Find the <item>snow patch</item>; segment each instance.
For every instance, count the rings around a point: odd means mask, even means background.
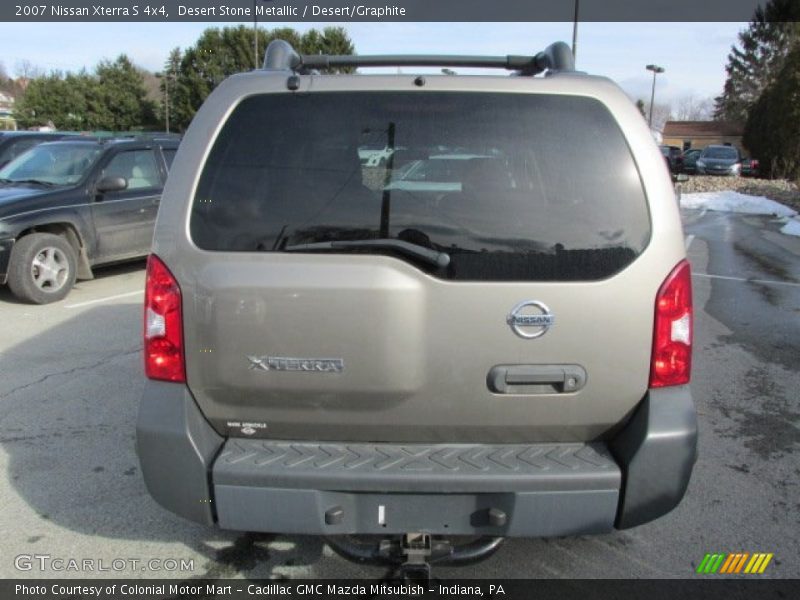
[[[700,209],[751,214],[757,214],[774,215],[780,217],[791,217],[797,215],[796,211],[782,204],[762,196],[752,196],[733,191],[718,191],[720,192],[688,193],[682,194],[680,203],[683,208],[694,209]],[[791,228],[800,227],[800,223],[794,221],[795,225]],[[791,224],[790,222],[784,229],[788,228]]]
[[[790,235],[796,236],[800,236],[800,221],[797,218],[790,220],[787,224],[782,227],[780,231],[785,234]]]

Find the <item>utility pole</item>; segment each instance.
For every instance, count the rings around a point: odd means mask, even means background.
[[[170,124],[169,101],[169,85],[170,71],[166,69],[163,73],[159,72],[154,74],[156,78],[163,80],[164,88],[164,99],[165,121],[165,132],[170,134]]]
[[[169,99],[169,72],[167,72],[164,79],[165,89],[165,117],[166,133],[170,133],[170,121],[169,106],[170,108]]]

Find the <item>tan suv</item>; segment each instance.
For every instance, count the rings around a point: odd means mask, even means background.
[[[147,487],[161,505],[189,519],[223,529],[324,535],[348,555],[452,560],[489,553],[504,536],[557,536],[606,532],[656,519],[679,504],[696,458],[696,416],[689,387],[693,320],[690,275],[673,187],[647,126],[627,96],[610,80],[575,72],[569,47],[560,42],[532,57],[370,56],[299,56],[284,42],[271,44],[262,70],[230,77],[210,95],[187,131],[163,195],[148,272],[145,313],[145,356],[147,377],[138,424],[138,450]],[[515,76],[318,74],[325,66],[384,66],[505,67]],[[391,150],[383,166],[362,165],[358,149],[377,141]],[[450,535],[478,536],[465,551],[446,542]]]

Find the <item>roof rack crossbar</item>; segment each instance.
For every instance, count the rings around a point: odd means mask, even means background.
[[[348,55],[300,55],[284,40],[275,40],[269,44],[265,54],[264,69],[293,71],[319,69],[334,67],[372,67],[385,66],[408,67],[462,67],[495,68],[518,71],[525,75],[534,75],[547,70],[554,71],[574,71],[574,62],[571,50],[564,42],[556,42],[534,56],[463,56],[441,55],[376,55],[370,56]]]

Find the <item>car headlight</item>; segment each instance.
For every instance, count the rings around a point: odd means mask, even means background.
[[[741,164],[737,164],[739,163],[732,165],[731,170],[734,172],[738,172],[741,168]]]
[[[702,160],[698,160],[696,163],[696,166],[702,168],[703,168],[706,166],[704,162]]]

